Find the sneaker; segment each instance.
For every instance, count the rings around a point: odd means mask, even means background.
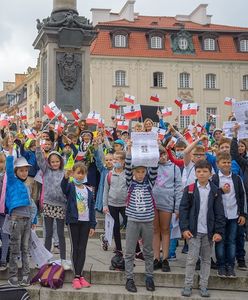
[[[220,267],[217,272],[217,276],[221,278],[226,278],[227,276],[225,267]]]
[[[144,257],[142,252],[137,253],[135,255],[135,259],[138,260],[144,261]]]
[[[236,278],[236,274],[233,267],[229,266],[227,266],[226,271],[226,277],[229,278]]]
[[[153,264],[154,270],[157,270],[162,268],[162,264],[160,260],[156,259],[155,259]]]
[[[0,262],[0,271],[5,271],[7,268],[7,263]]]
[[[104,251],[106,251],[108,250],[108,242],[109,241],[105,240],[105,236],[106,235],[102,234],[100,235],[101,247]]]
[[[211,269],[216,270],[218,269],[216,262],[214,261],[212,257],[211,258]]]
[[[80,279],[78,278],[74,278],[72,282],[72,287],[75,289],[81,289],[82,285],[81,287]]]
[[[201,262],[199,258],[196,263],[196,265],[195,270],[199,271],[201,267]]]
[[[91,285],[89,282],[88,283],[84,277],[80,277],[80,283],[82,288],[87,288],[91,286]]]
[[[247,269],[247,266],[245,262],[245,260],[238,260],[238,269],[244,271],[248,270]],[[1,267],[0,269],[1,271]]]
[[[171,271],[168,260],[166,259],[165,258],[162,262],[162,272],[170,272]]]
[[[176,261],[177,260],[176,255],[177,254],[173,255],[170,255],[167,260],[170,261]]]
[[[64,269],[65,271],[70,270],[71,270],[71,265],[69,261],[65,260],[61,260],[61,265]]]
[[[188,254],[188,244],[184,244],[183,248],[181,252],[184,254]]]
[[[10,286],[17,287],[19,286],[18,278],[17,277],[13,277],[8,279],[8,283]]]
[[[147,277],[146,280],[145,285],[146,283],[146,289],[149,291],[155,291],[155,287],[154,282],[152,277]]]
[[[19,285],[23,287],[27,287],[30,286],[30,279],[29,281],[28,276],[24,276],[23,278],[19,283]]]
[[[134,293],[138,292],[137,291],[137,289],[135,283],[133,279],[127,279],[125,287],[127,291]]]
[[[209,292],[207,288],[200,288],[200,296],[203,297],[210,297],[210,296]]]
[[[55,245],[57,246],[54,245],[53,250],[53,254],[60,254],[59,246]]]
[[[181,293],[182,296],[186,297],[190,297],[192,294],[192,288],[190,287],[184,287]]]

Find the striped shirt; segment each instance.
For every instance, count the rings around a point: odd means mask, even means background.
[[[146,222],[153,221],[154,217],[154,203],[152,195],[152,188],[156,181],[158,167],[147,168],[147,174],[143,182],[138,182],[133,179],[131,160],[131,156],[127,155],[125,169],[127,185],[129,189],[128,197],[128,201],[126,210],[126,214],[129,220],[140,222]]]

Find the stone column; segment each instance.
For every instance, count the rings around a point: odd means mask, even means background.
[[[68,10],[66,11],[72,10],[76,12],[77,12],[77,0],[53,0],[53,13],[57,11],[64,11]]]

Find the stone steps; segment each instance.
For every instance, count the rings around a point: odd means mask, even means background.
[[[155,292],[149,292],[143,287],[138,287],[138,293],[130,293],[126,291],[124,286],[110,285],[93,285],[89,288],[78,290],[72,289],[71,284],[64,284],[63,289],[54,290],[42,287],[38,285],[32,286],[27,288],[29,293],[32,300],[48,300],[53,299],[68,300],[66,299],[74,300],[78,300],[82,299],[87,300],[180,300],[185,298],[181,296],[181,289],[173,288],[157,287]],[[211,295],[211,300],[247,300],[247,293],[238,291],[210,291]],[[191,299],[199,300],[202,299],[199,295],[199,291],[194,289]]]

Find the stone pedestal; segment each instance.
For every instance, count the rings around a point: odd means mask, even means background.
[[[54,6],[51,16],[41,22],[37,19],[37,24],[38,34],[33,44],[34,48],[40,50],[41,77],[40,88],[40,94],[41,112],[43,106],[52,101],[54,101],[61,110],[69,115],[74,110],[79,108],[85,117],[90,110],[90,46],[96,35],[93,27],[86,18],[78,15],[76,4],[76,0],[53,0]]]

